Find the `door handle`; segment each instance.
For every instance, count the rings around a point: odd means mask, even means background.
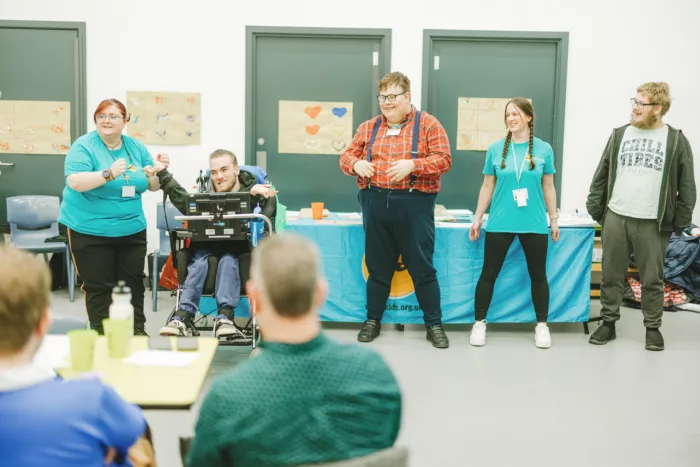
[[[0,166],[13,166],[16,164],[14,163],[5,163],[0,161]]]

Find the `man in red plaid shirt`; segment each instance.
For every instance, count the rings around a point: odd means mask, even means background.
[[[435,238],[434,206],[440,186],[440,177],[450,169],[452,163],[450,145],[446,132],[438,120],[433,116],[415,109],[411,104],[410,81],[403,73],[392,72],[379,82],[379,97],[382,115],[366,121],[360,125],[351,144],[340,158],[340,166],[345,174],[357,177],[365,234],[365,259],[369,275],[367,282],[367,318],[358,335],[359,342],[371,342],[380,334],[381,320],[389,297],[392,278],[400,256],[413,281],[416,297],[424,315],[428,339],[436,348],[449,348],[449,341],[442,327],[439,284],[433,262]]]

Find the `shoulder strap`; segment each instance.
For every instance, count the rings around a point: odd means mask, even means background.
[[[418,146],[420,125],[421,111],[417,110],[415,114],[414,120],[412,140],[412,146],[411,153],[412,159],[416,159],[418,154]],[[412,191],[414,185],[417,177],[414,173],[411,173],[410,178],[410,187],[409,191]]]
[[[374,142],[380,126],[381,126],[381,122],[382,118],[380,115],[375,121],[372,134],[371,137],[368,147],[367,152],[367,161],[371,163],[371,150],[373,146]]]

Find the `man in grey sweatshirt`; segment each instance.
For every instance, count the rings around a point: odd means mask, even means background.
[[[690,224],[696,200],[696,192],[691,145],[681,131],[664,123],[663,118],[670,108],[671,101],[668,83],[650,82],[639,86],[636,97],[631,99],[632,111],[630,123],[614,130],[608,141],[593,179],[587,201],[588,212],[602,227],[603,256],[602,260],[601,309],[603,324],[591,336],[589,342],[600,346],[616,338],[615,323],[620,317],[620,307],[623,297],[625,274],[627,270],[631,253],[635,254],[635,263],[639,271],[642,288],[642,309],[646,331],[646,350],[664,350],[664,340],[659,330],[662,320],[664,297],[664,259],[669,238],[672,232],[679,233]]]

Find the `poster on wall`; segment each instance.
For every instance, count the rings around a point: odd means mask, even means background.
[[[22,101],[0,100],[0,153],[59,155],[67,154],[71,144],[71,137],[70,102],[54,101]]]
[[[334,155],[341,154],[349,145],[352,140],[354,132],[353,121],[353,102],[279,101],[279,115],[278,154],[329,154]]]
[[[505,137],[507,132],[504,121],[505,111],[509,98],[480,98],[458,97],[457,136],[457,150],[486,151],[491,144]]]
[[[178,145],[183,146],[200,144],[201,120],[201,93],[166,92],[127,91],[127,110],[131,115],[131,119],[127,124],[127,131],[128,135],[141,141],[145,144],[164,145]]]

